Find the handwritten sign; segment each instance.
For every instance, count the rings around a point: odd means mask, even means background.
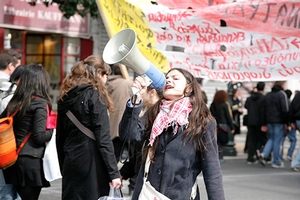
[[[167,58],[160,52],[155,48],[156,38],[154,33],[152,29],[148,26],[146,17],[139,7],[133,5],[129,3],[124,0],[97,0],[98,6],[101,11],[105,21],[106,27],[110,36],[111,37],[117,33],[121,30],[126,28],[130,28],[134,29],[137,34],[137,44],[139,49],[142,53],[154,66],[158,67],[161,71],[165,72],[169,69],[168,64]]]
[[[128,0],[135,9],[139,8],[139,15],[130,15],[133,16],[145,16],[143,19],[144,26],[148,27],[153,33],[154,40],[151,36],[151,47],[156,49],[166,57],[168,61],[168,68],[178,67],[187,69],[195,76],[213,80],[236,81],[263,81],[300,79],[300,2],[291,0],[289,1],[275,0],[271,1],[259,0],[239,1],[235,3],[228,0],[156,0],[157,4],[152,4],[148,1],[144,0],[143,3],[133,0]],[[149,41],[144,36],[143,40]],[[107,14],[105,18],[111,18]],[[145,45],[144,41],[139,41]],[[142,33],[138,35],[146,35]],[[120,30],[123,28],[119,26]]]

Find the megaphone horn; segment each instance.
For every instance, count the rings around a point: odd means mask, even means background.
[[[161,89],[165,86],[166,82],[165,75],[156,67],[148,60],[142,55],[138,48],[136,44],[136,32],[132,29],[128,28],[123,30],[122,30],[115,35],[109,40],[104,49],[103,54],[103,58],[106,63],[111,64],[119,63],[129,67],[139,75],[145,75],[152,80],[151,81],[150,86],[156,89]]]

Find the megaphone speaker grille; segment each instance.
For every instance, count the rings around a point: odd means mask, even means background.
[[[103,56],[104,61],[109,64],[113,64],[118,63],[128,56],[135,45],[136,39],[136,34],[134,30],[129,28],[123,30],[119,32],[110,39],[106,45],[104,49]]]

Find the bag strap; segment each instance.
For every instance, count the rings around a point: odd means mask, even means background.
[[[7,116],[10,117],[14,117],[20,110],[20,108],[19,108],[11,115],[10,115],[9,111]]]
[[[150,154],[149,156],[150,152],[148,149],[147,156],[145,164],[144,175],[144,181],[146,181],[148,175],[150,164],[151,160],[150,162]]]
[[[94,134],[91,130],[86,127],[79,121],[78,120],[70,110],[68,110],[66,114],[68,118],[72,121],[77,128],[87,136],[92,139],[95,140],[95,138]]]
[[[16,152],[17,152],[18,155],[26,143],[29,139],[30,135],[31,137],[32,132],[30,132],[25,138],[22,142],[18,148]]]

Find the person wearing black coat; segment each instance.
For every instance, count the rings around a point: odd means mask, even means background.
[[[285,167],[283,163],[280,156],[280,149],[285,130],[285,126],[287,126],[289,122],[289,105],[286,93],[282,90],[284,90],[285,81],[276,81],[273,86],[271,92],[267,93],[264,98],[265,116],[267,126],[268,134],[268,141],[264,147],[263,151],[260,155],[260,163],[265,166],[265,161],[267,157],[269,157],[270,153],[273,152],[273,159],[272,168],[280,168]]]
[[[248,164],[252,164],[257,163],[259,154],[258,156],[257,152],[261,150],[263,150],[262,149],[267,141],[267,133],[266,131],[262,131],[262,126],[265,125],[264,112],[265,112],[264,101],[264,91],[265,83],[263,82],[258,82],[256,86],[257,92],[252,92],[250,97],[247,98],[245,104],[245,108],[247,109],[248,113],[247,127],[248,131],[247,135],[248,149],[248,153],[247,162]]]
[[[223,128],[225,132],[224,136],[220,135],[223,133],[219,132],[222,130],[219,130],[218,137],[219,156],[220,162],[225,162],[223,158],[223,146],[227,144],[229,140],[230,136],[233,140],[233,135],[228,135],[230,134],[234,134],[235,128],[233,123],[232,114],[228,100],[228,93],[223,90],[217,90],[214,96],[213,102],[211,103],[210,110],[212,114],[216,120],[218,128],[219,127],[223,127]]]
[[[44,67],[37,65],[28,65],[24,70],[17,88],[12,98],[3,112],[0,117],[6,117],[8,113],[13,113],[17,111],[17,113],[13,118],[13,127],[18,149],[24,140],[29,134],[29,138],[20,152],[17,160],[14,164],[3,171],[6,183],[13,184],[22,200],[38,200],[42,187],[50,187],[50,183],[45,179],[43,169],[42,161],[46,145],[46,142],[50,141],[53,131],[53,130],[46,130],[47,110],[47,106],[51,107],[51,100],[49,96],[50,78]]]
[[[129,157],[128,161],[126,161],[120,170],[121,176],[122,176],[122,180],[127,180],[129,177],[130,179],[129,189],[130,191],[134,189],[135,182],[135,178],[139,171],[141,163],[142,153],[142,148],[144,144],[143,141],[137,140],[135,139],[136,142],[127,142],[129,141],[127,140],[131,138],[123,133],[125,132],[120,132],[119,135],[121,140],[128,143],[129,151]],[[139,116],[138,121],[139,127],[143,126],[144,123],[145,125],[145,115],[144,115],[148,108],[149,108],[155,104],[161,97],[162,99],[162,91],[160,90],[155,89],[150,86],[148,86],[146,92],[142,95],[143,101],[143,108],[140,113]]]
[[[78,62],[72,67],[70,75],[66,77],[62,85],[61,92],[58,103],[57,133],[56,140],[59,163],[62,176],[62,200],[96,200],[103,196],[108,196],[110,189],[110,185],[115,189],[121,187],[121,182],[110,134],[108,110],[112,112],[112,105],[104,84],[107,79],[107,74],[110,73],[110,67],[105,64],[101,56],[90,56],[83,61]],[[66,115],[67,111],[71,111],[80,123],[87,128],[92,131],[95,141],[82,132]]]
[[[291,110],[291,120],[294,125],[293,126],[299,130],[300,130],[300,92],[298,92],[294,97],[292,101],[291,102],[290,108]]]
[[[172,68],[166,75],[166,84],[163,90],[163,97],[145,113],[146,119],[145,124],[140,123],[138,116],[142,108],[142,103],[141,96],[145,91],[147,87],[142,77],[137,77],[132,85],[138,89],[137,100],[129,100],[119,126],[119,130],[129,137],[131,141],[140,141],[144,142],[144,147],[142,153],[142,162],[136,182],[132,198],[132,200],[143,199],[139,196],[143,194],[144,174],[151,185],[159,192],[168,198],[174,200],[181,200],[200,199],[199,191],[196,185],[197,177],[202,171],[206,188],[208,199],[213,200],[224,200],[225,198],[223,187],[222,175],[218,155],[218,151],[216,133],[216,124],[201,96],[201,91],[200,86],[192,74],[185,70],[180,68]],[[149,172],[145,175],[145,162],[149,157],[150,162]]]

